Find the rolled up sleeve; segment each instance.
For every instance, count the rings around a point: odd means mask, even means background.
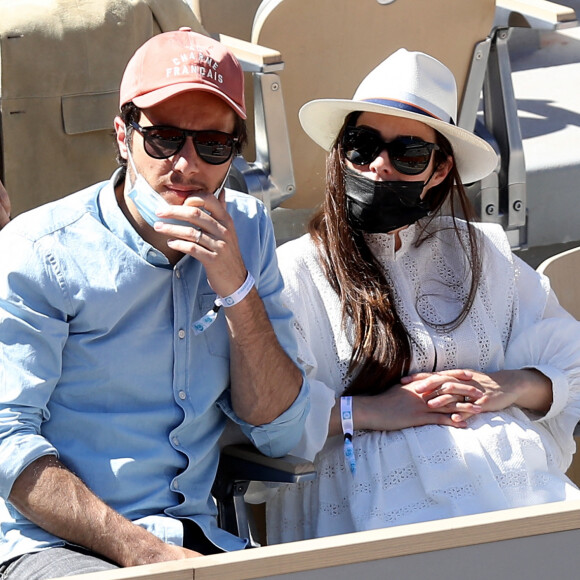
[[[62,349],[68,333],[68,327],[61,312],[54,306],[56,293],[60,294],[61,286],[54,279],[55,272],[50,266],[48,258],[37,245],[5,230],[2,235],[4,248],[11,247],[12,251],[0,259],[0,375],[0,496],[6,499],[10,493],[15,480],[28,465],[41,456],[49,454],[57,455],[56,449],[42,435],[42,423],[49,418],[48,402],[60,375],[62,360]]]
[[[310,391],[308,382],[304,380],[299,393],[293,404],[273,421],[267,424],[255,426],[243,421],[234,413],[229,392],[224,393],[217,404],[226,415],[239,426],[246,437],[264,454],[271,457],[281,457],[295,448],[301,438],[310,406]]]

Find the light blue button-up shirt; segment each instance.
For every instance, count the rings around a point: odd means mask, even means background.
[[[181,545],[183,530],[179,518],[192,518],[215,544],[227,550],[243,548],[245,542],[217,528],[210,491],[219,457],[218,442],[228,414],[261,451],[274,457],[285,454],[298,442],[308,408],[308,390],[305,384],[294,404],[273,423],[254,427],[235,417],[229,402],[229,342],[222,308],[215,323],[200,335],[195,335],[191,326],[212,307],[215,298],[200,262],[186,255],[173,268],[163,254],[144,241],[130,225],[115,200],[114,185],[121,176],[118,171],[112,179],[20,216],[0,233],[0,498],[0,561],[63,542],[23,518],[6,500],[15,480],[25,467],[43,455],[54,454],[110,506],[165,541]],[[283,349],[294,359],[296,350],[291,328],[291,314],[279,301],[283,283],[277,267],[273,229],[263,206],[256,198],[227,190],[228,211],[233,216],[245,265],[251,272]]]

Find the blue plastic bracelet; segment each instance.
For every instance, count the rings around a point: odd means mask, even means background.
[[[356,462],[352,440],[354,432],[352,409],[352,396],[343,396],[341,399],[341,424],[344,437],[344,451],[345,459],[353,476],[356,472]]]

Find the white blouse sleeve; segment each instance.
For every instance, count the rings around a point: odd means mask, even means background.
[[[315,354],[312,348],[329,349],[332,341],[327,337],[327,341],[320,341],[316,335],[319,328],[320,319],[326,316],[326,311],[312,279],[310,268],[317,266],[313,260],[304,260],[304,237],[296,242],[286,244],[278,249],[278,259],[285,286],[282,296],[283,303],[294,313],[294,326],[298,348],[298,364],[302,366],[310,386],[311,407],[300,442],[291,453],[312,461],[325,444],[327,438],[331,411],[335,403],[335,390],[320,380],[319,363],[320,353]]]
[[[508,369],[535,368],[551,379],[553,387],[553,401],[549,413],[537,419],[551,434],[565,456],[574,452],[573,431],[580,418],[580,323],[560,306],[547,278],[539,274],[516,257],[515,265],[518,276],[517,283],[519,307],[513,327],[512,336],[508,345],[505,362]]]

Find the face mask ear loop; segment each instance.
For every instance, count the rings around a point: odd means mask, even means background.
[[[427,181],[424,182],[424,187],[426,187],[429,183],[434,175],[437,171],[440,165],[440,163],[439,162],[434,168],[431,174],[427,180]]]
[[[229,175],[232,165],[231,161],[229,165],[229,166],[224,178],[221,183],[213,193],[214,198],[215,196],[217,199],[226,182],[229,176]]]
[[[434,168],[431,174],[428,179],[424,182],[423,189],[428,185],[434,175],[437,171],[440,165],[440,163],[438,163]],[[421,199],[420,203],[423,207],[427,207],[427,209],[429,209],[427,203],[425,199]],[[431,210],[429,213],[431,214]]]
[[[131,150],[126,138],[125,137],[125,142],[127,149],[127,157],[134,173],[135,181],[136,181],[138,176],[138,172],[132,156]],[[131,186],[132,187],[134,186],[134,182]]]

